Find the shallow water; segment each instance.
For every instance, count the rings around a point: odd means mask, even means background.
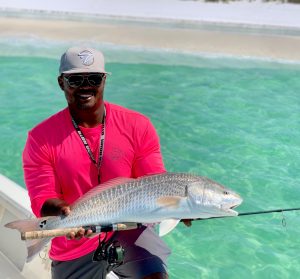
[[[207,176],[237,191],[244,199],[243,205],[238,208],[239,212],[263,210],[278,208],[299,207],[300,133],[299,111],[300,65],[232,58],[194,56],[166,52],[120,49],[110,46],[103,46],[108,59],[107,70],[113,73],[108,79],[105,94],[107,100],[142,112],[151,118],[159,133],[166,167],[170,171],[194,173]],[[300,217],[298,212],[282,213],[200,221],[194,222],[192,228],[186,228],[181,224],[164,238],[173,251],[169,261],[170,278],[297,278],[300,271],[299,260],[300,243],[299,239]],[[1,131],[0,146],[0,172],[23,186],[21,155],[28,129],[65,106],[64,96],[56,84],[58,54],[64,51],[66,45],[57,43],[50,45],[33,39],[22,45],[21,41],[6,40],[2,42],[0,62],[0,108],[1,114],[0,127]]]

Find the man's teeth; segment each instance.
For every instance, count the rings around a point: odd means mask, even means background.
[[[79,96],[80,98],[87,99],[93,96],[92,94],[80,94]]]

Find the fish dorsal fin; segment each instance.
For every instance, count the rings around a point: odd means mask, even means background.
[[[165,235],[174,229],[180,221],[180,219],[166,219],[168,220],[164,220],[160,223],[159,228],[159,236],[163,236]]]
[[[159,197],[157,200],[157,204],[162,207],[167,207],[174,208],[174,209],[179,207],[180,203],[182,199],[182,197],[178,196],[162,196],[164,197]]]
[[[76,202],[72,204],[71,209],[77,205],[78,204],[88,200],[98,194],[108,189],[110,189],[123,184],[137,180],[133,178],[119,177],[118,177],[113,179],[112,179],[105,182],[96,186],[88,191],[83,196],[76,200]]]

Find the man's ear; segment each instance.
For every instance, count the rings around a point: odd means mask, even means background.
[[[105,85],[106,79],[106,75],[105,74],[102,81],[103,83],[103,88]]]
[[[63,90],[64,92],[64,83],[62,75],[58,76],[58,77],[57,81],[58,79],[58,83],[62,91]]]

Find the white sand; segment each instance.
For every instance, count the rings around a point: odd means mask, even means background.
[[[204,3],[199,1],[177,0],[75,0],[53,0],[49,1],[33,0],[26,1],[16,0],[0,0],[0,10],[5,16],[5,11],[18,10],[28,10],[35,11],[42,15],[47,15],[45,19],[0,16],[0,37],[15,36],[35,36],[45,39],[68,40],[91,40],[119,45],[169,49],[179,51],[210,53],[269,58],[300,61],[300,5],[273,3],[263,3],[259,1],[248,2],[216,3]],[[76,21],[68,19],[65,16],[74,13],[97,15],[101,18],[127,19],[135,19],[135,23],[125,24],[121,21]],[[48,17],[53,12],[60,15],[63,19],[55,20]],[[172,27],[166,25],[158,26],[155,22],[174,22]],[[204,29],[203,23],[215,24],[216,28],[210,29]],[[234,27],[235,32],[217,27],[221,25]],[[263,35],[258,33],[266,28],[273,31]],[[249,32],[250,27],[255,27],[256,32]],[[237,25],[243,27],[242,32],[236,28]],[[146,20],[151,24],[139,24]],[[193,23],[192,27],[183,23]]]
[[[244,1],[225,3],[203,3],[202,1],[176,0],[79,0],[53,0],[49,1],[33,0],[26,1],[22,0],[0,0],[0,8],[9,8],[54,11],[89,13],[110,16],[118,16],[167,19],[186,20],[216,22],[234,23],[279,26],[300,27],[300,5],[293,4],[271,3],[264,3],[260,1]]]

